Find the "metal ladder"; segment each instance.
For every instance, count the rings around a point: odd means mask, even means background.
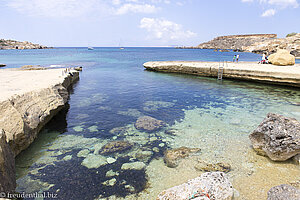
[[[218,80],[222,80],[223,76],[224,69],[225,65],[225,61],[224,60],[221,64],[221,60],[219,63],[218,76]],[[227,65],[227,60],[226,62],[226,67]]]

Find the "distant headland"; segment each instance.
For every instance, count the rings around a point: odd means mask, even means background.
[[[293,55],[296,57],[300,57],[300,33],[293,33],[288,35],[284,38],[277,38],[277,34],[255,34],[237,35],[221,36],[217,37],[210,41],[202,43],[197,46],[193,47],[178,47],[181,48],[185,48],[206,49],[229,50],[245,52],[260,53],[265,53],[270,54],[274,53],[279,49],[285,49],[289,51]]]
[[[49,47],[42,45],[38,44],[34,44],[30,42],[26,41],[22,42],[14,40],[10,40],[0,39],[0,50],[3,49],[47,49],[52,48],[54,47]]]

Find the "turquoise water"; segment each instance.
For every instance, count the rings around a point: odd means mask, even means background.
[[[234,182],[247,178],[249,173],[260,174],[258,165],[278,169],[282,167],[273,163],[256,155],[251,149],[248,136],[264,118],[269,111],[300,119],[300,107],[296,105],[300,100],[300,89],[229,80],[217,81],[216,79],[174,74],[167,74],[145,71],[142,64],[147,61],[162,60],[193,60],[210,61],[231,60],[235,52],[215,52],[211,50],[160,48],[126,48],[122,50],[115,48],[97,48],[91,52],[84,48],[59,48],[46,50],[0,50],[0,63],[6,63],[8,68],[31,64],[63,66],[73,66],[82,65],[84,70],[80,73],[80,81],[73,86],[67,107],[62,111],[44,128],[35,142],[16,158],[18,184],[17,191],[30,193],[47,191],[56,193],[59,199],[116,199],[120,198],[131,199],[154,199],[160,191],[202,174],[187,166],[178,166],[175,171],[165,166],[162,157],[166,149],[184,146],[201,148],[201,154],[196,157],[211,162],[229,162],[233,169],[228,175]],[[136,130],[134,124],[137,118],[146,115],[165,121],[167,125],[162,129],[152,133]],[[129,151],[108,155],[99,155],[98,150],[109,141],[124,140],[135,144]],[[291,174],[298,172],[297,167],[290,163],[286,163],[290,171],[275,175],[269,175],[270,181],[265,187],[276,183],[275,177],[281,177],[285,181],[292,181]],[[147,167],[141,170],[121,170],[123,163],[143,162]],[[240,61],[258,61],[261,57],[257,54],[240,53]],[[247,195],[244,188],[237,186],[240,196]],[[166,130],[173,130],[176,135],[168,135]]]

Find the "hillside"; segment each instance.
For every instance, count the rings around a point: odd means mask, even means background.
[[[0,39],[0,49],[45,49],[50,47],[42,46],[44,45],[34,44],[32,43],[27,41],[21,42],[20,41],[10,40]]]

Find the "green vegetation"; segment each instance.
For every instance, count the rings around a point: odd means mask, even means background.
[[[286,37],[290,37],[293,36],[297,34],[296,32],[293,32],[288,34],[287,33]]]

